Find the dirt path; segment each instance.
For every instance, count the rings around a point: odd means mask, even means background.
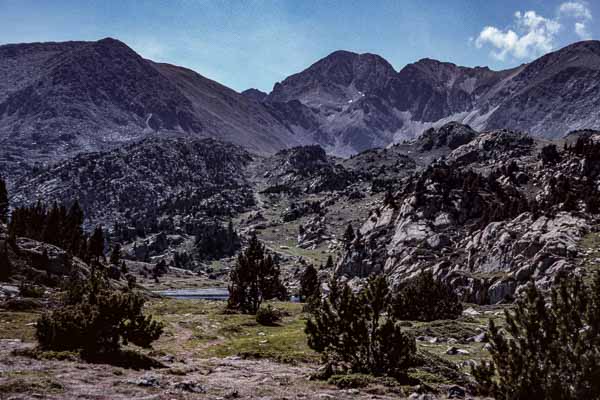
[[[238,357],[199,359],[191,359],[167,363],[167,368],[144,371],[136,371],[103,364],[89,364],[78,361],[38,360],[11,354],[14,350],[30,348],[34,345],[16,341],[0,340],[0,400],[33,399],[161,399],[273,399],[390,399],[399,397],[377,393],[377,389],[370,388],[371,393],[362,392],[356,389],[340,390],[332,386],[308,380],[308,376],[315,370],[313,366],[282,364],[266,360],[245,360]]]

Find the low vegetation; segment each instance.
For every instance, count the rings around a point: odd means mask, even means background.
[[[62,351],[81,350],[84,355],[91,356],[117,354],[122,346],[130,343],[143,347],[149,347],[162,333],[163,325],[153,320],[151,316],[145,316],[142,311],[144,300],[142,296],[128,289],[122,291],[111,288],[109,282],[100,271],[92,271],[91,277],[85,281],[72,281],[64,297],[62,307],[43,314],[37,322],[36,335],[40,348],[44,350]]]
[[[367,373],[400,377],[412,363],[416,350],[415,338],[404,331],[393,314],[389,312],[391,297],[387,283],[383,277],[371,278],[363,291],[355,294],[347,284],[339,284],[334,278],[330,283],[330,294],[315,307],[306,326],[309,347],[322,354],[324,362],[332,366],[345,368],[354,373]]]
[[[552,290],[550,305],[536,286],[531,283],[522,298],[518,300],[514,313],[506,311],[506,326],[501,330],[492,320],[489,325],[492,362],[484,362],[472,371],[479,383],[479,388],[483,395],[490,395],[499,400],[538,398],[563,400],[596,398],[600,392],[600,273],[596,273],[593,284],[588,289],[581,279],[562,277]]]
[[[397,319],[404,320],[429,321],[449,319],[456,319],[461,315],[463,307],[456,294],[451,287],[442,281],[433,277],[432,271],[425,271],[403,285],[394,298],[392,308],[392,312]]]

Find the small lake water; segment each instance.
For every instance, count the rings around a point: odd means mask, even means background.
[[[194,300],[198,299],[205,300],[210,300],[223,301],[227,300],[229,296],[228,289],[225,287],[215,287],[211,288],[199,288],[177,289],[173,289],[157,291],[153,292],[165,297],[176,299],[181,299]],[[289,301],[298,302],[299,300],[297,296],[292,296]]]
[[[184,299],[191,300],[195,299],[212,300],[218,300],[222,301],[227,300],[229,296],[228,289],[225,287],[217,287],[213,288],[200,288],[178,289],[174,289],[158,291],[154,292],[162,296],[177,299]]]

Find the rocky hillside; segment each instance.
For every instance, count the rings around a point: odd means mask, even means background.
[[[248,152],[236,146],[211,139],[149,139],[108,152],[84,154],[29,175],[16,183],[11,201],[14,205],[30,203],[37,201],[68,203],[78,199],[83,209],[89,226],[102,223],[111,229],[116,222],[142,232],[151,232],[159,230],[172,231],[177,227],[182,229],[207,216],[219,216],[228,217],[253,205],[254,199],[252,190],[243,174],[244,167],[253,159]]]
[[[577,142],[573,136],[563,150],[509,129],[482,133],[450,152],[444,161],[439,160],[402,180],[400,187],[393,196],[373,209],[360,228],[363,237],[345,245],[336,270],[338,274],[350,277],[363,277],[373,273],[384,273],[396,285],[428,268],[439,277],[452,283],[466,300],[479,303],[495,303],[510,300],[532,278],[543,287],[549,287],[558,273],[581,272],[578,262],[578,245],[584,235],[597,229],[597,204],[600,165],[597,153],[598,132],[581,133]]]

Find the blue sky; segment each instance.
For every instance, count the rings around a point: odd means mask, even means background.
[[[427,57],[469,66],[487,65],[494,69],[508,68],[530,60],[548,51],[582,39],[600,37],[600,29],[595,19],[600,17],[600,1],[567,0],[563,1],[531,0],[526,1],[430,0],[405,1],[253,0],[210,1],[206,0],[135,1],[129,0],[0,0],[0,43],[76,40],[94,40],[109,36],[122,40],[147,58],[182,65],[240,91],[250,87],[270,91],[274,83],[305,68],[316,60],[338,49],[375,53],[384,57],[398,70],[408,63]]]

